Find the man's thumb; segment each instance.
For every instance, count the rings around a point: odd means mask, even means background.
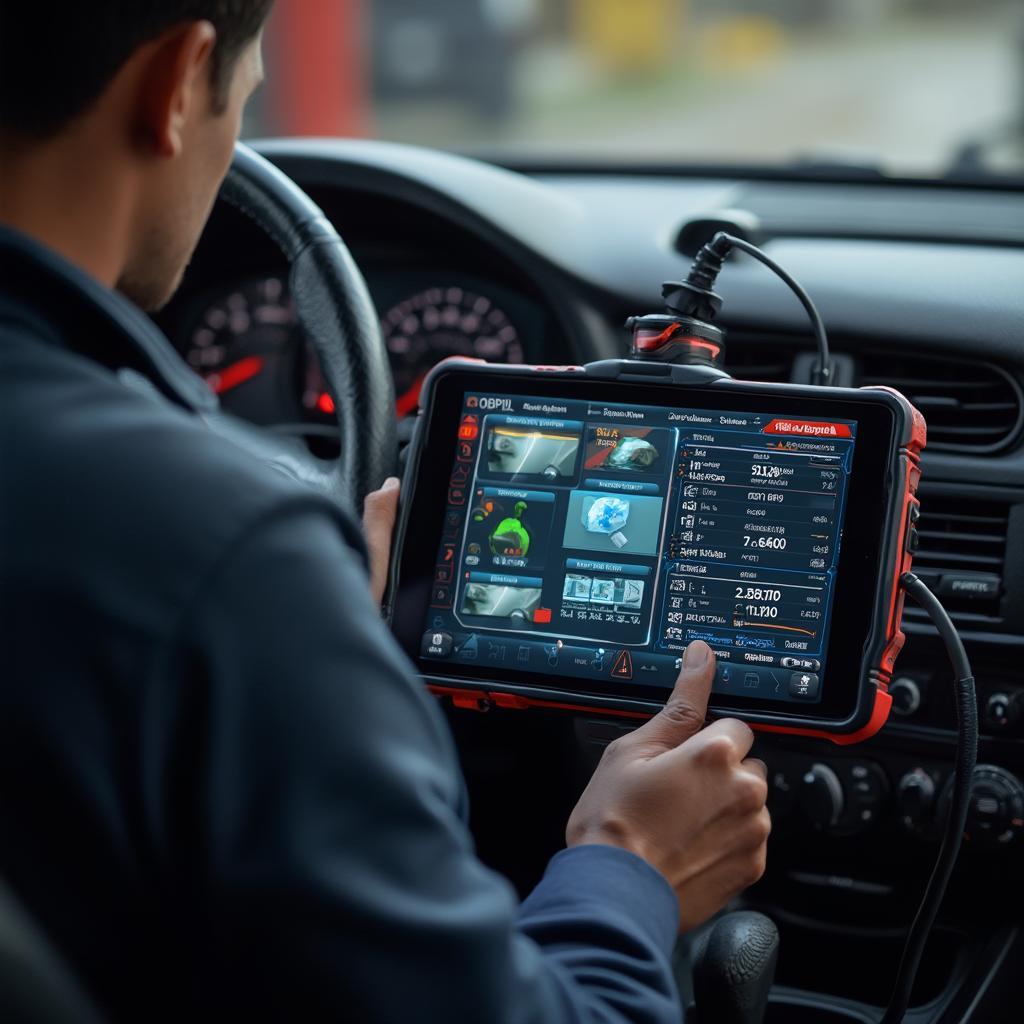
[[[663,709],[652,719],[632,734],[631,740],[663,750],[673,749],[697,733],[704,724],[709,696],[714,678],[716,663],[715,655],[705,642],[697,640],[690,643],[684,652],[683,665],[674,688]]]
[[[392,536],[396,517],[399,491],[399,482],[397,478],[389,478],[378,491],[372,492],[365,498],[363,524],[370,562],[371,588],[376,602],[381,602],[386,586]]]

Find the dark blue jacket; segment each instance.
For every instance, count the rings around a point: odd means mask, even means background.
[[[446,722],[384,627],[369,595],[359,525],[337,508],[206,428],[203,418],[215,401],[149,320],[122,298],[22,235],[0,231],[0,870],[105,1011],[116,1020],[278,1019],[501,1024],[505,1022],[679,1022],[680,1013],[668,963],[677,925],[676,899],[661,874],[624,850],[595,846],[562,851],[522,907],[508,884],[477,861],[466,824],[463,787]]]

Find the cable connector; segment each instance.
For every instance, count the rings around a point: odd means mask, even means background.
[[[663,296],[671,312],[704,320],[714,319],[721,307],[723,301],[713,290],[720,271],[733,249],[739,249],[756,259],[775,273],[793,291],[810,318],[818,349],[818,361],[813,370],[812,381],[818,385],[826,385],[831,382],[832,372],[829,344],[824,322],[806,291],[778,264],[757,247],[743,239],[718,231],[699,251],[684,282],[669,282],[663,286]]]

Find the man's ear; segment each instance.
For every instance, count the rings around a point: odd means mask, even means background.
[[[137,126],[140,140],[154,155],[164,158],[173,158],[179,155],[184,144],[185,128],[190,118],[205,112],[212,101],[212,87],[211,61],[216,41],[216,30],[209,21],[196,21],[172,29],[145,47],[142,59]]]

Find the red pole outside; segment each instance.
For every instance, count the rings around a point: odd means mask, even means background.
[[[371,118],[369,90],[367,0],[279,0],[267,29],[265,47],[268,60],[268,110],[272,134],[332,136],[364,136],[370,134]]]

